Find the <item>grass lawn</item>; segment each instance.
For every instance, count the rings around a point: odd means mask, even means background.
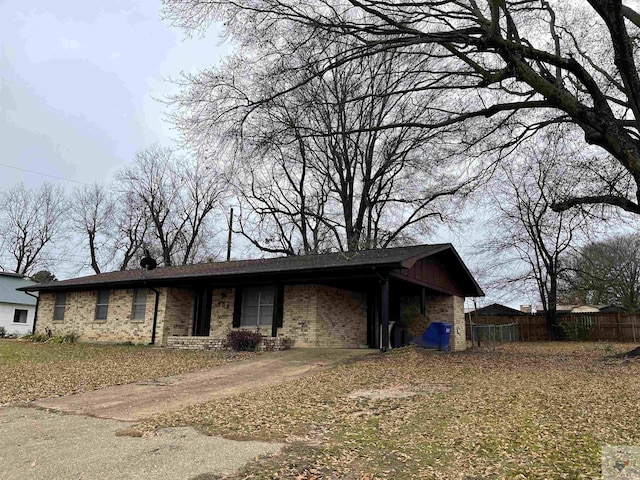
[[[473,350],[455,355],[405,349],[352,362],[323,373],[270,388],[191,407],[183,411],[151,419],[137,426],[138,433],[169,425],[195,425],[211,434],[237,438],[284,440],[288,445],[279,456],[255,461],[233,479],[361,479],[459,478],[468,479],[503,478],[600,478],[600,448],[604,445],[640,445],[640,360],[613,359],[610,354],[631,349],[632,345],[587,343],[509,344],[493,352]]]
[[[186,372],[218,365],[252,355],[247,353],[239,354],[232,354],[225,352],[200,352],[160,349],[143,346],[36,343],[16,340],[0,339],[0,405],[24,402],[51,396],[71,394],[118,384],[127,383]]]

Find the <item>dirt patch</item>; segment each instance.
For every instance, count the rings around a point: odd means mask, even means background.
[[[380,389],[357,390],[348,395],[349,398],[364,398],[376,401],[377,400],[395,399],[406,398],[421,395],[431,395],[446,392],[452,389],[451,385],[441,384],[432,384],[420,388],[405,386],[396,386]]]

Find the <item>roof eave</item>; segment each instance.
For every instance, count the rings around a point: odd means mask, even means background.
[[[360,272],[365,273],[370,270],[372,276],[380,272],[403,268],[401,262],[387,262],[378,264],[364,265],[348,265],[337,267],[331,267],[307,269],[295,269],[271,272],[247,272],[216,275],[207,274],[195,275],[183,275],[161,278],[142,278],[127,280],[112,281],[89,283],[78,283],[66,284],[62,281],[51,284],[39,285],[38,284],[17,289],[23,291],[34,291],[45,292],[71,290],[88,290],[122,288],[129,288],[137,286],[164,286],[181,282],[200,282],[209,280],[217,283],[226,282],[230,284],[246,282],[249,277],[278,277],[298,275],[308,275],[312,276],[326,274],[335,271],[337,279],[349,272]]]

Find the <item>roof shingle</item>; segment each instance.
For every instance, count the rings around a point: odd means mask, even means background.
[[[168,267],[160,267],[151,271],[140,269],[110,272],[32,286],[24,289],[42,291],[67,289],[71,287],[97,287],[115,284],[132,284],[144,282],[165,282],[171,280],[225,279],[229,277],[238,277],[246,275],[302,273],[355,269],[365,267],[403,268],[403,262],[411,261],[417,257],[424,257],[446,250],[454,250],[450,244],[433,244],[351,252],[344,252],[325,254],[217,262]]]

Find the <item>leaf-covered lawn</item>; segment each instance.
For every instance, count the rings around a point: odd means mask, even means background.
[[[568,343],[564,344],[518,344],[501,347],[495,352],[479,351],[451,354],[406,349],[360,360],[311,377],[193,407],[150,420],[137,427],[146,431],[160,426],[194,424],[211,434],[240,438],[284,440],[290,444],[281,455],[252,464],[234,478],[346,479],[455,478],[475,479],[494,478],[599,478],[600,447],[609,444],[640,445],[640,361],[611,359],[612,352],[628,350],[630,345]]]
[[[23,402],[56,395],[64,395],[81,392],[118,384],[128,383],[187,372],[218,365],[231,361],[246,358],[253,354],[233,354],[226,352],[198,352],[161,349],[142,346],[71,344],[31,343],[25,341],[0,339],[0,404]]]

